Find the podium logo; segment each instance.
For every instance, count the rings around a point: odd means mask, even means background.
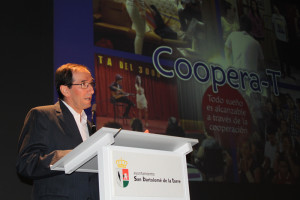
[[[128,162],[122,159],[118,160],[116,160],[116,164],[118,168],[116,168],[117,180],[118,185],[123,188],[127,187],[129,183],[129,171],[126,167],[128,163]]]

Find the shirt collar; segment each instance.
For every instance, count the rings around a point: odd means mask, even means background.
[[[61,100],[66,106],[70,111],[71,112],[75,119],[80,119],[78,120],[82,123],[86,123],[87,121],[87,116],[84,110],[80,113],[77,113],[72,107],[68,105],[65,101]]]

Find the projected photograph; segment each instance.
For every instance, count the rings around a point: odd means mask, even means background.
[[[162,77],[154,68],[151,64],[136,61],[119,57],[101,54],[97,54],[95,59],[97,64],[95,67],[96,88],[100,88],[101,90],[96,90],[96,96],[97,108],[99,111],[97,115],[97,123],[100,128],[110,122],[116,122],[122,126],[122,128],[130,130],[136,130],[134,125],[138,125],[138,130],[143,132],[147,129],[155,133],[166,134],[169,118],[179,119],[178,104],[177,85],[175,80]]]
[[[174,55],[182,55],[186,54],[185,49],[193,53],[206,45],[200,43],[205,42],[206,28],[204,21],[205,13],[213,13],[216,11],[209,9],[215,3],[212,1],[192,1],[192,4],[188,1],[164,0],[149,0],[137,1],[115,0],[98,0],[94,2],[94,39],[95,45],[138,54],[151,56],[154,50],[160,46],[171,46],[174,50]],[[210,27],[216,30],[215,23],[211,23]],[[209,22],[210,18],[205,21]]]
[[[300,37],[300,20],[298,8],[293,4],[280,1],[246,0],[196,0],[192,1],[182,0],[93,0],[94,45],[101,48],[101,53],[95,53],[95,68],[97,116],[97,128],[106,126],[159,134],[164,134],[182,137],[197,138],[200,142],[188,156],[189,168],[193,170],[189,175],[189,181],[243,183],[294,184],[300,181],[300,72],[297,66]]]

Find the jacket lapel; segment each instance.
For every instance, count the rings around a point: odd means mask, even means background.
[[[82,141],[81,135],[78,128],[75,120],[72,114],[62,101],[58,101],[55,105],[56,113],[58,119],[61,126],[64,130],[65,133],[78,141],[78,143],[81,143]]]

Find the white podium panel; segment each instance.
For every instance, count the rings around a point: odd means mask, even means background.
[[[112,194],[113,197],[120,197],[124,196],[133,198],[134,197],[144,197],[179,198],[183,199],[187,194],[188,191],[186,187],[187,174],[184,167],[186,164],[185,159],[180,154],[176,154],[155,150],[138,150],[124,147],[120,148],[112,147],[108,147],[108,151],[110,152],[110,162],[111,166],[110,171],[113,185]]]
[[[100,200],[189,200],[189,193],[186,155],[192,151],[192,146],[199,142],[196,139],[184,138],[153,134],[123,130],[117,135],[118,130],[110,128],[102,128],[64,157],[51,166],[51,170],[61,170],[68,174],[75,172],[89,172],[98,173],[99,177]]]

